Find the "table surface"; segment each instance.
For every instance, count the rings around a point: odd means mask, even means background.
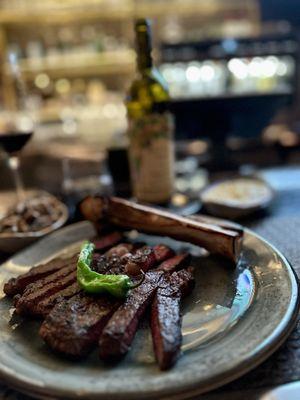
[[[208,394],[200,397],[204,400],[251,400],[257,399],[259,395],[271,387],[294,381],[300,380],[300,321],[299,318],[294,330],[284,344],[267,360],[258,367],[241,378]],[[277,198],[270,210],[266,213],[244,221],[245,226],[249,227],[275,245],[287,258],[294,268],[299,278],[300,275],[300,181],[298,184],[293,186],[297,189],[282,189],[282,184],[277,194]],[[0,400],[30,399],[30,397],[26,396],[11,389],[0,383]]]

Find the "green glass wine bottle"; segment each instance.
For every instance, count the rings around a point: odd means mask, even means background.
[[[173,134],[174,126],[172,116],[168,110],[169,102],[169,96],[167,86],[160,74],[153,64],[151,53],[152,49],[151,38],[151,29],[149,21],[145,19],[138,19],[135,24],[137,59],[137,76],[131,85],[126,104],[128,117],[129,157],[133,194],[139,201],[159,204],[168,202],[172,194],[174,183],[174,149]]]

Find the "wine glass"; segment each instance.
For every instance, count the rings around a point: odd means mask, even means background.
[[[25,201],[25,192],[19,168],[20,164],[19,156],[21,151],[33,134],[34,128],[34,123],[26,104],[27,95],[26,88],[21,76],[16,55],[10,52],[8,59],[8,72],[11,80],[15,87],[15,91],[17,95],[18,103],[14,106],[4,105],[0,111],[0,146],[7,156],[7,160],[8,166],[12,173],[15,185],[16,194],[18,203]]]

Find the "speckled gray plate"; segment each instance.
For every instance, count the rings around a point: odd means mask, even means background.
[[[183,306],[183,336],[182,355],[175,367],[169,372],[160,372],[155,363],[147,320],[142,322],[131,351],[123,361],[114,367],[105,365],[98,360],[96,351],[84,362],[73,362],[64,360],[48,350],[37,334],[39,323],[32,321],[23,321],[12,315],[11,301],[3,296],[2,287],[6,280],[23,272],[31,265],[44,261],[62,252],[68,254],[76,250],[82,240],[91,237],[94,233],[90,223],[82,222],[57,231],[14,257],[0,267],[0,379],[24,392],[40,398],[66,398],[114,400],[135,399],[184,399],[217,387],[240,376],[256,366],[272,353],[285,339],[294,325],[298,309],[298,291],[297,282],[292,269],[284,257],[268,243],[250,231],[246,231],[242,257],[237,268],[233,269],[223,260],[218,260],[206,255],[198,248],[163,238],[147,236],[147,243],[165,242],[177,248],[188,247],[194,256],[193,264],[196,268],[196,287]]]

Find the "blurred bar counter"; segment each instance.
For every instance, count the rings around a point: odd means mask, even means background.
[[[122,135],[112,143],[109,135],[105,146],[103,136],[101,141],[83,141],[81,137],[71,136],[64,137],[54,137],[49,140],[32,140],[24,150],[21,157],[21,171],[26,187],[30,188],[34,187],[39,188],[60,196],[64,196],[73,190],[80,196],[103,191],[109,194],[116,191],[120,194],[118,185],[128,186],[123,189],[123,193],[129,195],[129,176],[126,155],[126,140]],[[230,174],[243,173],[247,174],[262,168],[296,164],[300,158],[300,135],[292,131],[284,125],[274,125],[268,127],[260,138],[249,138],[231,137],[226,140],[226,164],[224,164],[223,154],[217,159],[212,160],[214,144],[208,140],[176,141],[176,173],[177,177],[176,188],[178,192],[188,192],[194,197],[206,182],[199,179],[199,173],[212,179]],[[1,155],[0,162],[1,190],[8,190],[12,188],[12,179],[6,166],[4,153]],[[194,187],[187,187],[193,184],[193,176],[195,182]]]

